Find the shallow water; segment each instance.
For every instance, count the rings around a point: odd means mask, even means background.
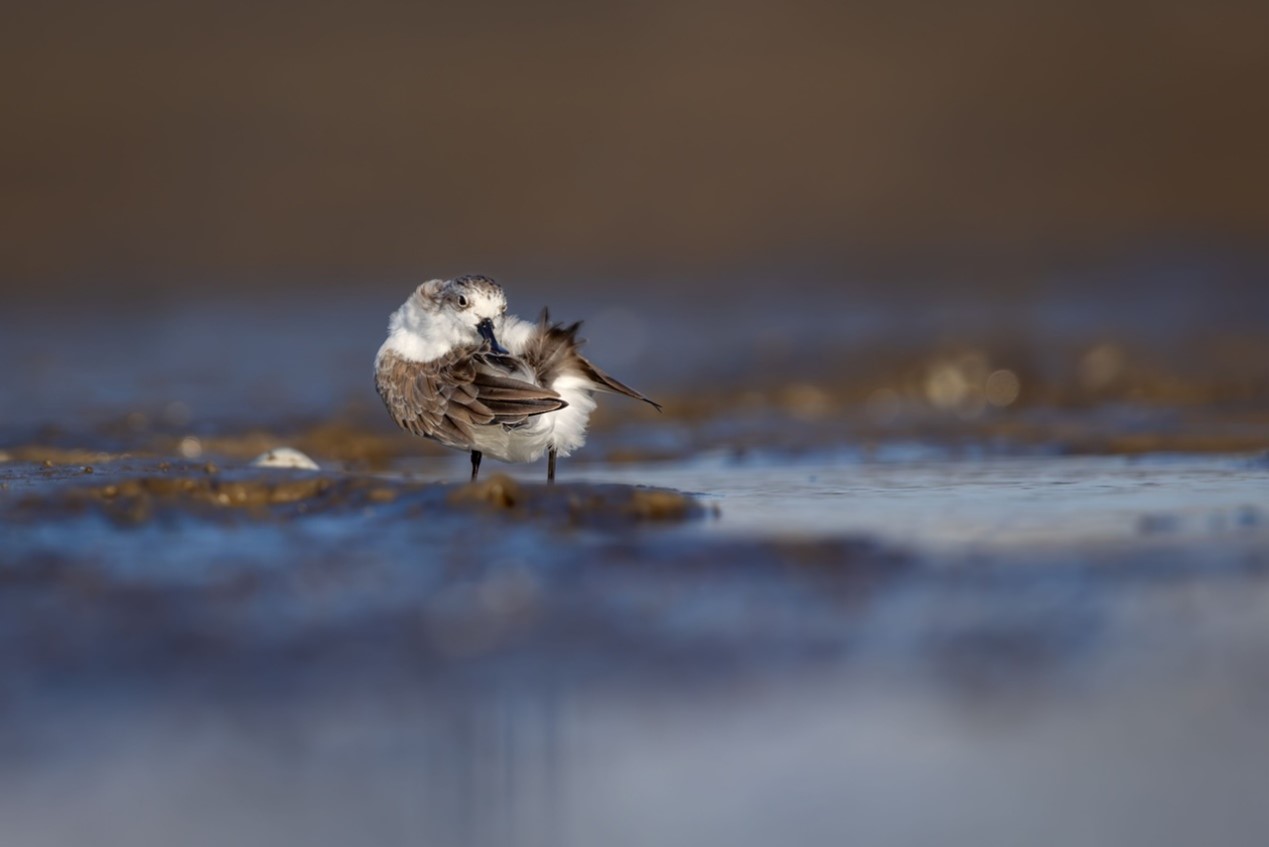
[[[319,304],[300,317],[328,340],[295,342],[270,315],[213,305],[174,320],[83,321],[50,346],[30,321],[0,337],[0,351],[24,367],[4,389],[0,435],[0,844],[121,844],[734,845],[867,843],[1257,845],[1269,838],[1269,734],[1269,436],[1255,376],[1200,390],[1178,377],[1081,393],[1039,367],[1013,366],[1035,393],[1016,407],[926,409],[899,369],[862,384],[825,372],[795,390],[770,381],[760,356],[704,361],[713,393],[694,393],[677,380],[674,350],[647,364],[638,316],[612,311],[609,351],[635,373],[620,375],[671,400],[667,416],[601,417],[586,450],[561,464],[560,486],[542,486],[543,468],[485,464],[483,486],[466,486],[467,459],[394,434],[370,393],[362,347],[379,331],[382,311],[364,303],[348,308]],[[282,443],[307,449],[323,467],[317,472],[249,468],[251,456]],[[111,353],[106,338],[124,329],[139,342]],[[939,372],[945,353],[906,351]],[[239,328],[227,357],[223,325]]]
[[[999,552],[1140,541],[1145,535],[1164,534],[1175,543],[1244,538],[1262,539],[1269,527],[1269,468],[1244,457],[1169,456],[1165,457],[1002,457],[968,460],[932,460],[917,446],[894,450],[887,461],[857,461],[832,455],[810,456],[799,461],[714,459],[632,468],[584,469],[569,475],[582,480],[656,485],[701,493],[720,504],[720,519],[711,525],[724,532],[745,535],[829,536],[844,533],[859,534],[941,555],[969,548]]]
[[[196,480],[199,469],[99,465],[91,475],[9,466],[5,497],[25,503],[6,524],[6,588],[0,824],[7,844],[119,843],[504,844],[840,844],[843,839],[890,842],[1191,844],[1221,832],[1220,844],[1259,844],[1266,830],[1269,668],[1269,470],[1247,457],[937,459],[861,461],[830,455],[793,462],[764,458],[570,468],[556,493],[571,502],[608,483],[650,483],[694,492],[718,513],[660,525],[563,520],[525,469],[516,508],[450,505],[456,488],[377,477],[394,498],[354,493],[306,513],[233,514],[159,502],[137,519],[95,504],[67,514],[31,493],[163,473]],[[462,474],[462,461],[441,460],[435,468]],[[254,474],[222,469],[215,477],[250,480]]]

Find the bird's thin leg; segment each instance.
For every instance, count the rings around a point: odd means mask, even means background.
[[[550,448],[548,454],[548,484],[553,484],[555,480],[557,453],[556,448]]]
[[[471,465],[472,469],[471,474],[471,481],[476,482],[482,458],[482,451],[473,450],[471,453]]]

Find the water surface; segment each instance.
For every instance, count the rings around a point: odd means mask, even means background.
[[[0,351],[20,364],[0,407],[0,840],[7,845],[116,844],[739,845],[868,843],[1258,845],[1269,839],[1269,462],[1269,434],[1253,359],[1210,378],[1129,343],[1050,335],[1032,352],[984,341],[948,348],[923,347],[916,323],[877,348],[874,368],[846,368],[887,319],[861,310],[849,345],[830,337],[799,384],[780,380],[828,318],[787,316],[753,346],[744,320],[723,346],[675,329],[682,345],[653,346],[637,313],[604,310],[596,356],[668,404],[664,416],[607,402],[585,451],[561,463],[559,486],[545,488],[543,467],[485,464],[483,485],[466,486],[467,460],[394,432],[373,397],[367,363],[383,319],[379,303],[314,303],[289,316],[314,332],[295,334],[273,314],[226,303],[156,315],[8,325]],[[256,453],[284,444],[309,451],[320,471],[251,468]],[[987,403],[987,379],[1006,370],[1013,392]]]

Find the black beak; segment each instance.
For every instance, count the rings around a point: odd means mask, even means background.
[[[480,322],[477,326],[478,333],[489,345],[493,353],[505,355],[510,352],[500,345],[495,337],[492,320],[487,318]]]

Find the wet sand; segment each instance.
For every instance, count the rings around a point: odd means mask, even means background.
[[[327,341],[301,345],[238,304],[137,322],[125,334],[168,346],[165,357],[103,342],[124,329],[106,317],[46,345],[35,323],[9,327],[0,350],[26,367],[5,387],[0,453],[0,838],[6,845],[351,843],[467,845],[965,843],[1261,844],[1269,834],[1263,799],[1269,786],[1269,469],[1263,367],[1251,354],[1212,370],[1181,349],[1171,358],[1132,334],[1019,349],[995,340],[944,346],[912,342],[874,349],[865,368],[827,366],[793,385],[773,379],[787,360],[787,338],[744,360],[700,354],[707,391],[676,381],[626,313],[624,343],[606,334],[614,370],[667,404],[666,416],[607,399],[590,443],[547,488],[542,467],[487,464],[480,485],[466,485],[467,459],[395,433],[370,392],[368,356],[381,316],[328,306],[311,316]],[[305,450],[320,470],[252,468],[252,457],[283,444]],[[855,363],[830,343],[816,361]],[[219,331],[236,314],[240,331],[228,347]]]

